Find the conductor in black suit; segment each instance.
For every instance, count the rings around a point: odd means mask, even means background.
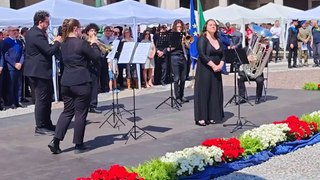
[[[32,85],[33,85],[35,93],[35,116],[36,126],[35,133],[40,134],[53,135],[55,128],[52,123],[51,118],[51,113],[52,93],[53,95],[52,86],[52,57],[59,48],[62,41],[61,36],[56,37],[52,46],[48,42],[46,31],[49,25],[49,13],[45,11],[37,11],[34,16],[34,25],[28,32],[26,36],[26,57],[24,66],[24,75],[29,77]]]
[[[83,143],[87,115],[90,104],[92,79],[88,67],[88,63],[93,60],[96,64],[100,60],[101,56],[99,47],[97,45],[97,37],[93,36],[86,41],[80,38],[81,32],[81,27],[79,21],[75,19],[65,19],[62,26],[63,42],[61,46],[61,50],[64,67],[64,71],[61,80],[61,86],[62,96],[64,103],[64,109],[59,118],[57,124],[54,137],[48,146],[53,154],[57,154],[61,153],[59,144],[64,138],[73,117],[75,117],[74,124],[74,133],[73,142],[75,145],[75,153],[80,153],[86,151],[86,147]]]

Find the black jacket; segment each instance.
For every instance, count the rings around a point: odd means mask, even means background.
[[[71,86],[83,84],[92,81],[88,67],[88,63],[92,60],[95,64],[100,60],[101,56],[99,48],[95,43],[91,47],[88,42],[78,38],[74,37],[69,37],[64,40],[61,46],[61,51],[64,67],[64,68],[61,80],[61,85],[66,86]]]
[[[26,36],[26,57],[24,67],[24,74],[25,76],[34,77],[45,79],[51,79],[52,77],[52,57],[54,54],[58,49],[60,45],[60,43],[58,42],[54,42],[54,44],[50,45],[46,36],[44,32],[36,26],[33,26],[28,32]]]

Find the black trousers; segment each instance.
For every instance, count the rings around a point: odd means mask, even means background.
[[[51,79],[43,79],[34,77],[30,77],[30,80],[34,89],[35,99],[35,116],[36,126],[40,128],[48,128],[52,126],[51,115],[52,95],[53,94],[52,81]]]
[[[84,136],[85,130],[86,120],[89,106],[91,89],[91,83],[86,83],[81,85],[69,86],[62,86],[62,92],[64,104],[64,109],[59,118],[56,127],[55,134],[55,138],[56,138],[62,141],[64,138],[73,117],[75,116],[74,124],[74,129],[73,144],[82,144]]]
[[[172,55],[171,56],[171,63],[173,75],[174,89],[175,97],[178,99],[180,99],[184,97],[184,91],[186,76],[187,66],[187,62],[184,57],[183,54],[174,54]]]
[[[97,75],[93,73],[91,75],[92,82],[91,85],[91,95],[90,108],[96,108],[98,103],[98,87],[99,79]]]
[[[280,42],[279,38],[272,38],[273,46],[273,50],[277,51],[276,52],[275,61],[275,63],[278,59],[279,46]]]
[[[246,92],[245,81],[249,81],[248,80],[245,75],[243,71],[240,71],[239,73],[238,86],[239,90],[239,94],[241,97],[246,98],[245,95]],[[264,79],[263,74],[259,76],[255,79],[249,77],[249,80],[252,81],[256,81],[257,86],[256,89],[256,98],[261,98],[263,89],[263,85]]]
[[[291,67],[292,58],[293,56],[293,66],[296,66],[297,58],[297,47],[295,46],[292,50],[289,46],[288,62],[288,67]]]
[[[108,78],[107,80],[108,72],[107,74],[108,70],[108,65],[106,61],[106,59],[102,58],[101,59],[101,63],[100,61],[101,66],[100,77],[100,92],[107,92],[107,84]]]
[[[187,62],[187,68],[186,75],[186,79],[187,79],[191,78],[189,77],[191,66],[192,60],[189,53],[188,55],[187,53],[187,59],[188,57]]]

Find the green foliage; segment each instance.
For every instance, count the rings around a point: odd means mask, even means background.
[[[130,170],[133,172],[135,172],[140,175],[139,176],[144,178],[146,180],[174,180],[178,179],[177,174],[177,169],[175,165],[171,163],[167,163],[163,162],[158,159],[153,159],[151,160],[146,162],[142,164],[138,165],[138,167],[134,167]]]
[[[244,149],[244,151],[243,156],[252,155],[258,152],[263,150],[263,145],[261,141],[257,138],[254,138],[249,136],[245,136],[241,135],[239,139],[240,140],[240,144]]]
[[[303,87],[304,90],[320,90],[318,86],[318,83],[305,83]]]
[[[304,114],[300,119],[308,123],[314,122],[316,123],[318,127],[318,131],[319,131],[320,123],[320,117],[319,115],[315,115],[311,116],[310,114]]]

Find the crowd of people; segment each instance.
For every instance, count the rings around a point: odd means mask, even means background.
[[[26,97],[32,97],[31,101],[35,104],[35,120],[36,124],[35,133],[39,135],[54,135],[53,139],[48,146],[53,154],[61,154],[60,143],[64,138],[71,120],[75,116],[75,128],[74,135],[75,153],[80,153],[86,151],[87,147],[83,143],[85,124],[88,112],[95,113],[102,113],[98,108],[98,94],[107,92],[118,93],[120,89],[138,87],[137,72],[135,67],[128,64],[115,64],[120,53],[116,54],[115,59],[106,58],[113,41],[118,40],[123,43],[128,42],[134,42],[132,30],[127,27],[115,26],[104,26],[102,37],[98,38],[99,26],[92,23],[83,28],[77,19],[65,19],[62,25],[58,30],[58,34],[49,44],[47,31],[51,16],[45,11],[39,11],[34,14],[34,26],[30,28],[7,27],[5,32],[0,32],[0,48],[1,52],[0,65],[0,107],[3,111],[3,106],[10,108],[24,107],[23,102],[27,101]],[[239,24],[231,27],[230,23],[223,24],[216,20],[210,19],[206,21],[197,43],[197,48],[199,56],[197,63],[195,76],[194,99],[195,124],[201,126],[222,122],[224,117],[223,102],[223,93],[222,74],[226,74],[235,70],[232,63],[228,73],[226,66],[226,50],[242,50],[242,35]],[[189,44],[182,39],[189,34],[189,24],[178,19],[173,22],[171,29],[164,25],[152,28],[148,28],[141,33],[138,26],[138,42],[145,43],[150,43],[150,48],[141,72],[144,87],[149,88],[155,85],[165,85],[173,82],[175,98],[180,105],[190,101],[184,96],[185,81],[189,79],[191,60],[189,50]],[[319,66],[320,32],[317,21],[302,21],[298,24],[298,20],[293,20],[288,30],[288,47],[289,53],[288,68],[297,67],[297,55],[301,66],[308,66],[308,57],[311,46],[313,50],[314,66]],[[56,58],[57,66],[59,99],[64,102],[64,109],[59,118],[56,127],[51,121],[51,106],[53,98],[52,69],[52,56]],[[266,24],[260,25],[272,33],[273,50],[275,51],[274,62],[280,61],[279,54],[280,37],[282,30],[279,21],[275,21],[274,25]],[[180,44],[174,47],[159,47],[158,42],[164,32],[175,32],[183,35]],[[245,98],[245,87],[244,82],[248,80],[243,71],[238,73],[240,77],[238,81],[239,95],[244,98],[236,103],[244,103]],[[257,77],[248,79],[257,83],[256,104],[260,103],[264,78],[263,73]],[[248,25],[245,37],[246,45],[250,44],[254,31]],[[249,62],[254,61],[251,55],[247,54]]]

